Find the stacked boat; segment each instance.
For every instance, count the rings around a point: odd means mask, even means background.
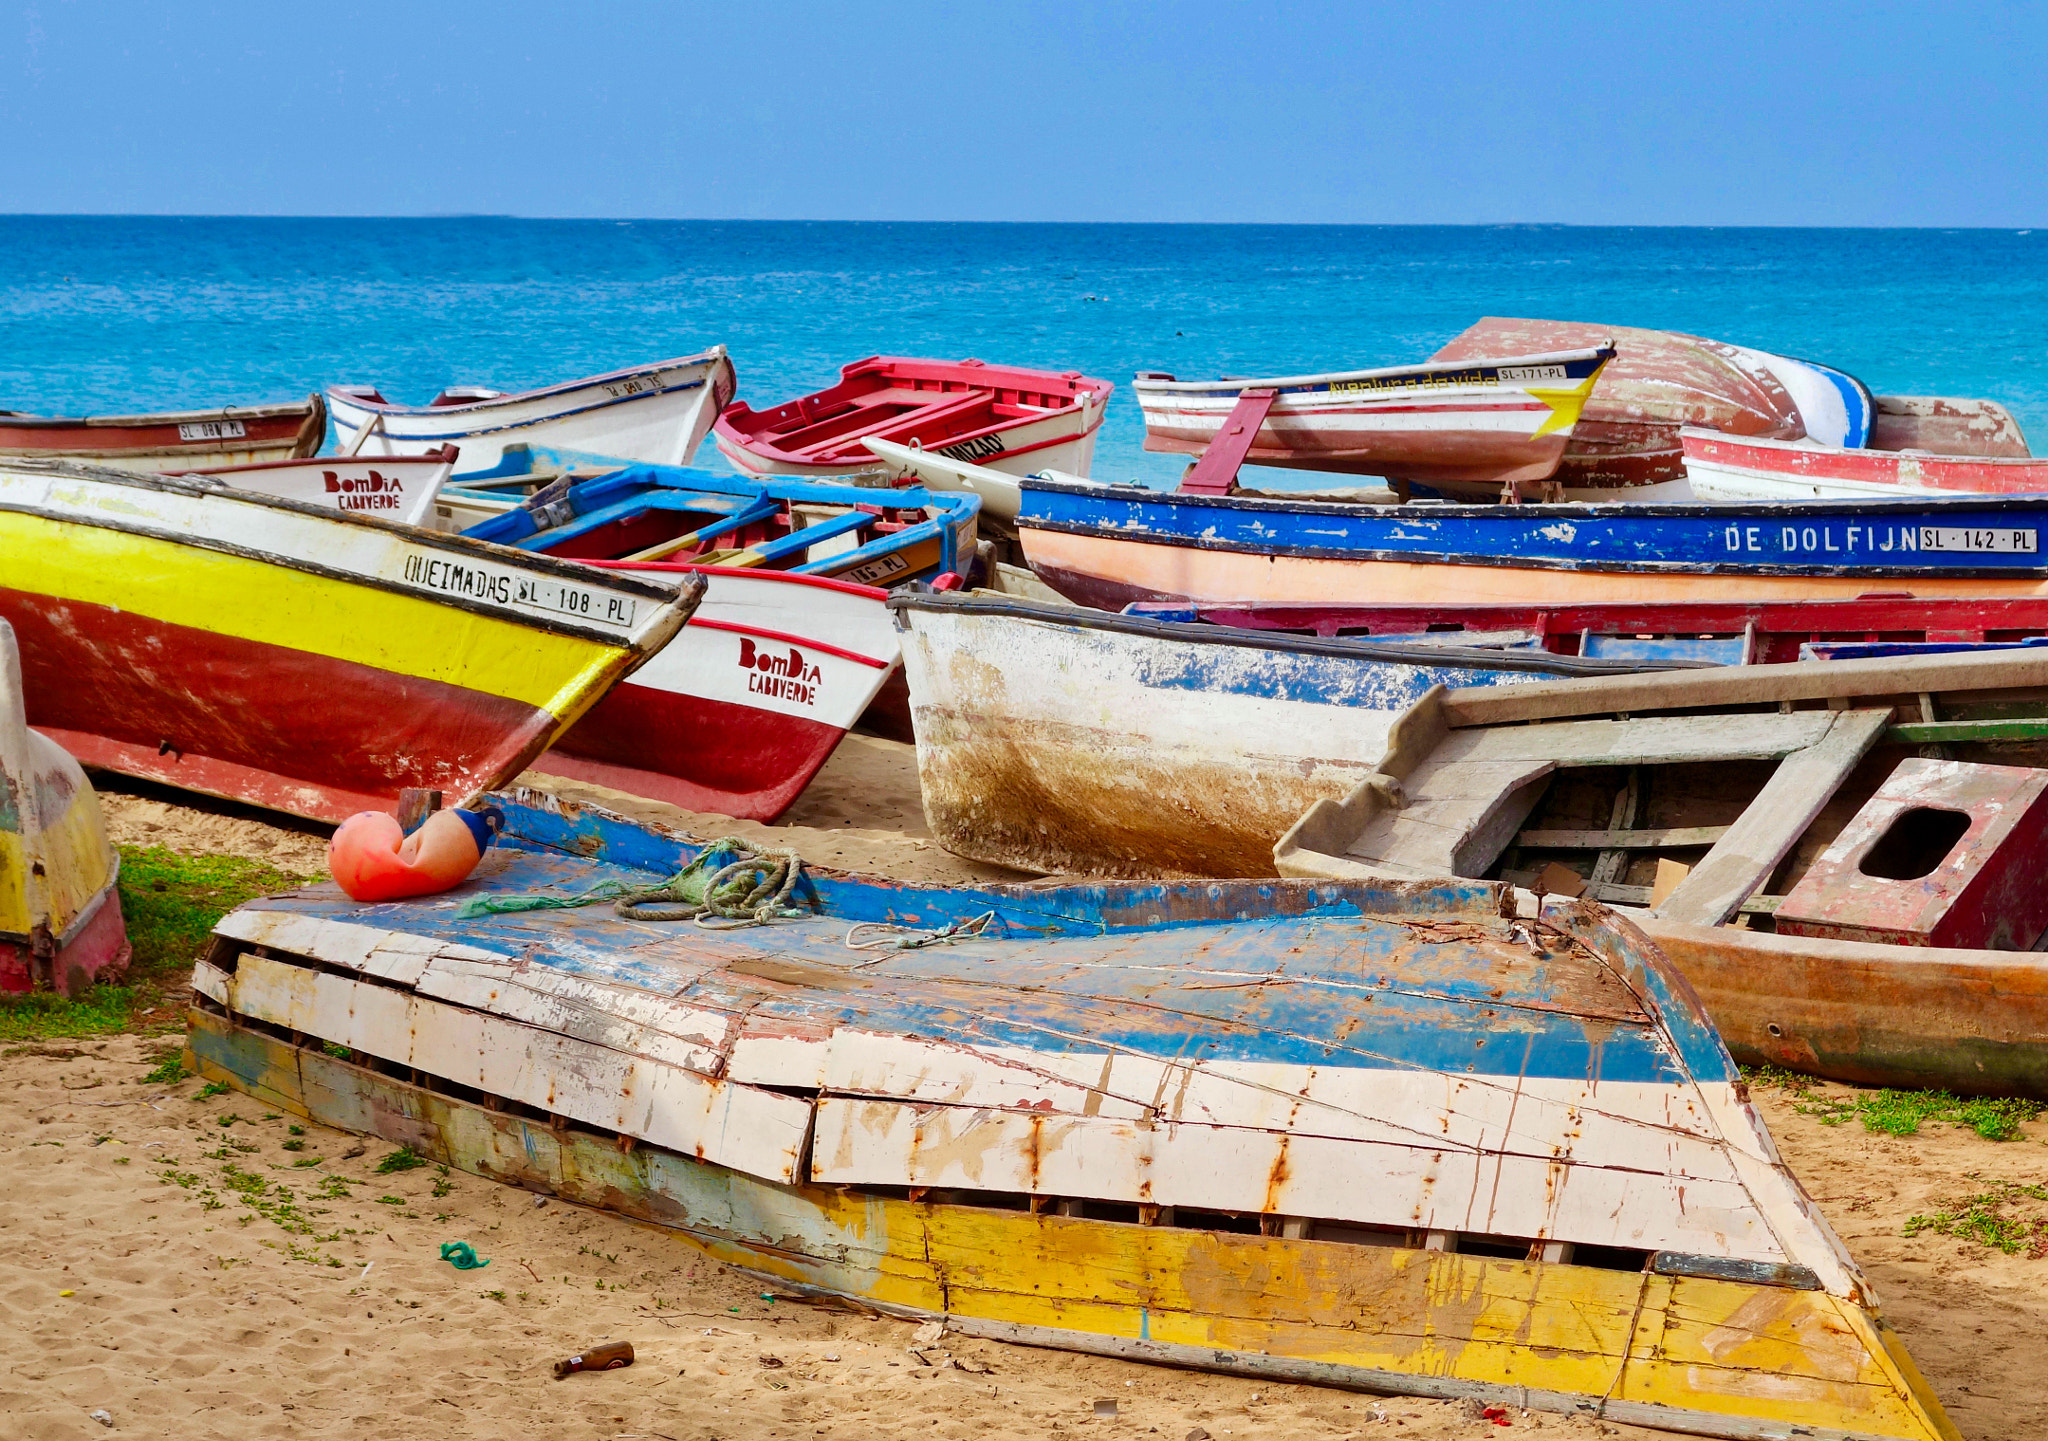
[[[785,1287],[999,1338],[1300,1380],[1547,1409],[1724,1436],[1955,1437],[1848,1254],[1778,1155],[1736,1068],[1764,1062],[1842,1080],[2048,1099],[2048,909],[2033,882],[2048,851],[2048,474],[1996,402],[1878,395],[1839,368],[1688,335],[1550,321],[1486,319],[1414,365],[1205,380],[1138,374],[1148,447],[1192,457],[1176,490],[1101,483],[1087,474],[1112,387],[1079,371],[870,356],[815,393],[754,409],[723,349],[522,392],[453,385],[422,407],[339,385],[302,415],[333,419],[334,453],[258,413],[1,423],[0,616],[18,640],[25,725],[88,764],[330,821],[426,792],[494,815],[502,856],[447,897],[362,901],[319,885],[230,914],[194,977],[193,1064],[292,1113],[405,1142],[444,1162],[633,1215]],[[1055,881],[952,890],[845,876],[518,787],[529,770],[724,816],[771,821],[793,803],[853,725],[906,719],[931,832],[954,853]],[[1330,473],[1330,491],[1247,486],[1246,465]],[[83,889],[45,923],[81,937],[98,869],[76,862]],[[738,474],[689,468],[706,435]]]

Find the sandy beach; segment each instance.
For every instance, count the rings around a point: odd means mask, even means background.
[[[911,1324],[801,1303],[706,1260],[668,1233],[431,1165],[381,1172],[391,1145],[292,1122],[235,1093],[145,1079],[176,1036],[13,1045],[0,1056],[0,1147],[11,1183],[0,1201],[0,1296],[10,1321],[0,1346],[0,1410],[6,1436],[314,1437],[798,1438],[1107,1436],[1326,1438],[1379,1434],[1479,1437],[1500,1428],[1459,1406],[1212,1376],[924,1333]],[[2048,1216],[2048,1203],[2010,1188],[2048,1186],[2048,1120],[2029,1121],[2016,1140],[1995,1143],[1942,1119],[1895,1138],[1815,1116],[1848,1087],[1756,1092],[1785,1156],[1872,1279],[1885,1310],[1962,1433],[1974,1441],[2021,1441],[2048,1428],[2048,1253],[2032,1241],[2012,1253],[1909,1223],[1985,1196],[2007,1196],[2006,1217]],[[791,846],[815,863],[934,881],[1002,880],[1004,873],[951,858],[924,831],[910,747],[853,736],[780,827],[748,825],[569,785],[555,789],[707,835],[740,834]],[[234,852],[307,873],[321,868],[319,836],[162,798],[114,793],[103,798],[115,839],[199,853]],[[613,1339],[631,1341],[639,1359],[627,1370],[552,1380],[551,1362]],[[1615,1436],[1660,1434],[1583,1420],[1518,1412],[1507,1427]],[[460,1271],[439,1257],[448,1241],[468,1241],[489,1266]]]

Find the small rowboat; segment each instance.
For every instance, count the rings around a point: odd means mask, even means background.
[[[213,410],[68,419],[33,416],[0,410],[0,459],[32,458],[87,461],[100,466],[148,472],[238,465],[313,456],[325,440],[327,412],[321,397],[314,395],[301,402],[270,405],[230,406]]]
[[[1616,354],[1611,346],[1551,353],[1327,374],[1190,382],[1159,372],[1141,372],[1132,386],[1145,415],[1147,450],[1202,454],[1229,424],[1252,427],[1246,460],[1259,465],[1380,476],[1475,498],[1495,500],[1504,485],[1545,481],[1556,471],[1597,378]]]
[[[419,457],[392,457],[373,460],[349,456],[331,456],[308,460],[277,461],[171,472],[184,475],[209,478],[234,489],[289,499],[342,513],[361,514],[412,525],[429,525],[434,514],[436,499],[459,457],[456,447],[448,446]]]
[[[862,445],[869,438],[895,442],[1016,475],[1047,466],[1086,475],[1112,384],[1080,374],[990,365],[972,358],[957,362],[877,356],[844,365],[839,383],[759,413],[744,402],[732,403],[719,418],[713,432],[718,449],[742,474],[837,478],[890,468]]]
[[[86,764],[330,822],[366,808],[390,809],[404,788],[442,790],[453,805],[515,775],[622,676],[676,634],[697,602],[702,581],[665,586],[367,517],[174,477],[147,477],[50,461],[0,464],[0,613],[19,637],[31,724]]]
[[[679,563],[765,569],[834,578],[858,585],[895,585],[964,570],[974,559],[979,498],[971,494],[738,477],[675,467],[635,465],[601,477],[541,492],[462,533],[468,537],[568,559]]]
[[[421,455],[451,444],[459,447],[470,473],[498,465],[506,448],[522,443],[582,449],[624,459],[674,465],[687,464],[720,410],[735,394],[735,371],[722,345],[705,352],[523,392],[507,393],[480,387],[450,387],[425,406],[397,405],[369,385],[330,386],[326,394],[339,446],[346,453],[368,456]]]
[[[683,634],[613,691],[533,765],[536,769],[711,813],[768,821],[787,809],[870,705],[898,677],[899,645],[881,588],[963,571],[973,562],[978,498],[971,494],[743,478],[675,468],[639,466],[535,494],[468,530],[469,536],[581,561],[610,573],[660,582],[694,571],[709,581],[706,601]]]
[[[0,619],[0,993],[53,989],[76,997],[94,980],[111,978],[125,968],[130,954],[117,887],[119,856],[109,841],[95,792],[77,762],[52,741],[30,729],[18,645],[12,627]]]
[[[2048,929],[2048,896],[2039,885],[2048,839],[2048,651],[2027,647],[1543,682],[1507,690],[1447,689],[1422,698],[1396,721],[1369,777],[1345,797],[1309,807],[1273,851],[1282,875],[1385,882],[1483,876],[1621,905],[1689,979],[1737,1058],[1863,1084],[2048,1098],[2048,961],[2031,949]]]
[[[1318,798],[1341,796],[1366,775],[1399,711],[1435,686],[1494,686],[1713,661],[1568,658],[1531,650],[1317,638],[1123,615],[975,592],[970,595],[905,593],[888,601],[899,622],[924,810],[933,833],[947,849],[970,859],[1048,873],[1254,875],[1268,871],[1272,838]]]
[[[613,688],[530,767],[536,772],[589,782],[698,811],[772,822],[797,798],[899,667],[899,644],[882,589],[815,576],[763,569],[593,561],[608,574],[673,585],[678,573],[696,573],[707,583],[703,601],[681,633]]]
[[[1679,438],[1680,427],[1696,426],[1736,436],[1880,450],[1924,449],[1951,455],[2026,456],[2014,418],[1995,402],[1954,398],[1875,396],[1857,379],[1828,366],[1678,333],[1569,322],[1487,317],[1454,338],[1433,357],[1438,362],[1478,363],[1491,356],[1612,343],[1618,351],[1581,412],[1554,479],[1567,500],[1682,500],[1692,498]]]
[[[1715,502],[1786,501],[1923,494],[2048,494],[2048,460],[2025,455],[1992,457],[1860,449],[1734,436],[1689,427],[1680,432],[1690,486],[1697,499]]]
[[[812,871],[791,919],[713,934],[585,909],[458,914],[446,897],[361,906],[325,884],[249,904],[224,918],[195,974],[187,1051],[194,1070],[280,1111],[406,1144],[446,1165],[630,1216],[772,1286],[997,1339],[1261,1377],[1560,1412],[1708,1435],[1960,1441],[1842,1244],[1789,1171],[1699,1004],[1652,945],[1597,906],[1551,905],[1541,921],[1503,917],[1504,886],[1245,882],[938,890]],[[510,793],[495,865],[463,888],[473,901],[659,885],[702,853],[665,832],[531,793]]]

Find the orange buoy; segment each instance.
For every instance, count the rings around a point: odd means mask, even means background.
[[[480,812],[446,810],[434,812],[411,836],[405,835],[395,816],[371,810],[352,815],[338,828],[330,844],[329,868],[340,887],[355,900],[372,902],[445,892],[471,874],[503,823],[502,813],[492,807]]]

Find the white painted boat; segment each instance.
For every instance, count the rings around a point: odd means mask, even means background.
[[[610,691],[531,768],[669,802],[689,810],[771,821],[794,801],[898,667],[901,652],[882,589],[821,577],[768,570],[652,563],[604,565],[603,571],[669,586],[682,574],[701,574],[709,584],[689,626]]]
[[[1462,645],[1424,648],[1392,637],[1358,641],[1156,620],[981,593],[902,595],[889,601],[900,628],[925,812],[945,848],[969,858],[1028,870],[1096,874],[1270,874],[1272,838],[1318,798],[1336,798],[1369,776],[1395,716],[1434,686],[1490,686],[1634,670],[1643,662],[1562,657],[1530,649],[1483,650],[1466,635]]]
[[[1202,454],[1223,431],[1242,401],[1263,399],[1246,459],[1252,464],[1386,477],[1494,500],[1504,485],[1546,481],[1556,470],[1597,379],[1616,351],[1603,346],[1492,359],[1313,374],[1190,382],[1159,372],[1141,372],[1132,385],[1145,416],[1147,450]]]
[[[918,481],[934,489],[971,493],[982,497],[982,516],[992,516],[1006,523],[1014,523],[1021,505],[1021,492],[1016,476],[936,451],[919,449],[869,436],[862,444],[883,462],[899,470],[903,479]]]
[[[456,447],[449,445],[424,455],[371,458],[360,456],[335,456],[223,466],[170,473],[212,479],[235,489],[296,501],[342,513],[370,515],[380,519],[433,528],[437,497],[460,457]]]
[[[737,386],[734,369],[722,345],[705,352],[523,392],[505,393],[479,387],[451,387],[424,406],[396,404],[369,385],[329,386],[327,401],[341,451],[367,456],[420,455],[450,444],[460,447],[465,474],[498,467],[508,447],[523,443],[584,450],[624,459],[671,465],[686,465]]]
[[[1689,482],[1697,499],[1718,502],[1785,501],[1879,497],[1912,494],[2036,494],[2048,492],[2048,459],[2008,455],[1934,454],[1824,445],[1810,440],[1788,441],[1730,435],[1690,426],[1680,432]]]

